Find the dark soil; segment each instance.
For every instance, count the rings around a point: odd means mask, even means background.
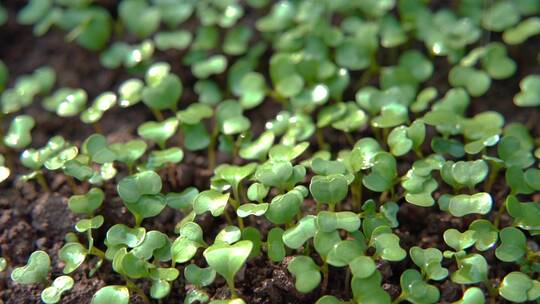
[[[66,201],[72,193],[61,174],[46,176],[54,192],[45,194],[34,182],[20,183],[13,177],[25,173],[25,169],[16,163],[17,168],[8,181],[0,185],[0,255],[7,258],[8,270],[0,273],[0,303],[38,303],[42,286],[16,285],[7,277],[13,267],[25,264],[29,255],[37,249],[47,251],[53,260],[51,278],[61,275],[62,264],[58,259],[57,253],[64,243],[65,234],[72,231],[77,218],[68,211]],[[98,53],[86,51],[74,44],[65,42],[63,33],[54,30],[42,37],[34,37],[30,27],[17,25],[14,20],[14,10],[23,4],[17,1],[6,1],[10,11],[10,21],[0,29],[0,58],[9,66],[11,87],[18,76],[32,72],[37,67],[50,64],[57,72],[57,87],[65,86],[86,89],[91,100],[101,92],[116,89],[121,82],[130,77],[122,69],[108,70],[100,66]],[[326,292],[318,289],[308,294],[298,293],[294,287],[294,280],[286,269],[286,261],[280,264],[273,264],[262,258],[254,258],[237,276],[238,293],[249,303],[313,303],[323,294],[330,294],[347,299],[351,297],[343,269],[330,268],[330,280]],[[536,38],[523,45],[509,50],[519,66],[517,75],[509,80],[495,82],[487,95],[473,100],[469,115],[492,109],[503,113],[509,122],[515,121],[527,124],[535,136],[540,136],[539,109],[519,109],[512,104],[512,97],[519,91],[518,82],[524,75],[540,71],[537,65],[529,64],[540,47],[540,39]],[[464,230],[475,217],[454,218],[434,207],[428,209],[402,203],[398,216],[400,225],[397,231],[405,249],[415,246],[444,248],[441,232],[451,227]],[[33,146],[42,146],[52,134],[59,134],[77,144],[94,132],[91,126],[84,125],[76,119],[59,120],[40,108],[38,100],[27,112],[35,118],[38,126],[33,132]],[[73,274],[76,286],[62,298],[62,303],[88,303],[95,292],[102,286],[125,283],[111,269],[110,263],[106,262],[94,276],[87,275],[96,261],[91,260]],[[143,105],[126,109],[115,109],[105,114],[100,124],[110,143],[125,141],[136,137],[136,128],[141,122],[153,118]],[[206,170],[205,155],[186,152],[184,161],[170,174],[163,172],[163,177],[167,182],[165,191],[178,191],[188,186],[207,187],[210,173]],[[97,231],[96,240],[98,244],[104,239],[106,229],[116,223],[132,223],[132,218],[116,195],[116,191],[110,183],[105,189],[107,196],[102,212],[106,219],[106,225]],[[399,276],[402,271],[412,266],[410,261],[398,263],[381,262],[378,266],[383,276],[384,287],[394,298],[400,293]],[[184,215],[171,209],[165,209],[160,215],[143,223],[147,229],[156,229],[173,236],[176,224]],[[166,52],[158,55],[164,60],[175,63],[172,68],[189,88],[194,79],[179,65],[181,52]],[[499,280],[509,271],[516,270],[514,264],[500,263],[490,251],[486,256],[491,267],[490,279]],[[264,109],[248,112],[253,121],[261,122],[253,128],[260,131],[264,122],[280,110],[274,103],[265,103]],[[461,287],[448,280],[438,286],[441,292],[441,304],[458,300],[462,294]],[[170,297],[158,303],[180,303],[191,286],[186,286],[181,279],[174,282]],[[199,220],[207,236],[216,234],[225,223],[206,215]],[[228,291],[223,280],[219,278],[207,291],[215,299],[228,297]],[[433,82],[443,93],[447,88],[445,62],[436,72],[441,76]],[[507,189],[503,188],[504,183],[501,179],[495,185],[493,194],[498,206],[503,202]],[[343,146],[345,139],[327,134],[333,147]],[[194,94],[188,90],[183,97],[183,103],[193,99]],[[114,1],[101,1],[109,7],[114,9]],[[139,286],[147,290],[150,286],[140,281]],[[134,295],[131,303],[143,303]],[[204,264],[200,253],[196,262]],[[356,134],[357,138],[366,136],[365,132]],[[125,170],[120,170],[119,177],[126,175]],[[353,99],[355,88],[347,97]],[[446,267],[456,267],[449,260]]]

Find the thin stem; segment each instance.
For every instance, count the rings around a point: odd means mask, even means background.
[[[399,303],[404,300],[404,295],[402,292],[393,302],[392,300],[392,304],[396,304]]]
[[[506,203],[504,202],[502,202],[501,206],[499,208],[494,221],[494,227],[497,228],[499,227],[500,221],[502,216],[505,212],[506,208]]]
[[[499,171],[501,167],[498,165],[494,163],[492,163],[490,173],[488,178],[484,186],[484,191],[489,193],[497,177]]]
[[[319,149],[324,150],[326,147],[326,143],[324,139],[323,132],[322,134],[322,129],[318,128],[316,130],[316,137],[319,148]]]
[[[162,112],[160,110],[151,108],[151,110],[153,114],[157,121],[163,121],[164,119]]]
[[[363,173],[359,172],[355,175],[355,179],[351,185],[351,190],[353,198],[352,206],[354,211],[359,211],[361,210],[362,200],[362,183],[361,185],[362,174]]]
[[[143,290],[139,288],[136,284],[127,277],[125,276],[123,276],[123,278],[126,282],[126,286],[131,290],[138,294],[143,300],[146,303],[150,303],[150,301],[148,297],[146,295]]]
[[[227,213],[227,209],[225,209],[223,213],[228,224],[230,225],[234,225],[234,224],[228,212]]]
[[[80,192],[79,188],[76,183],[72,176],[68,175],[65,175],[67,184],[68,184],[71,189],[72,193],[75,194],[80,194]]]
[[[321,208],[321,204],[320,202],[316,202],[316,214],[318,214],[320,212]]]
[[[143,219],[140,215],[136,214],[133,214],[135,219],[135,226],[136,228],[140,227]]]
[[[231,200],[231,202],[235,210],[236,211],[239,207],[241,204],[241,198],[239,192],[239,185],[235,186],[237,187],[233,187],[233,196],[234,200]],[[239,228],[242,230],[244,229],[244,222],[242,217],[238,216],[237,215],[237,220]]]
[[[219,130],[218,130],[216,125],[214,125],[214,126],[211,137],[210,142],[207,149],[208,163],[208,169],[212,171],[213,171],[216,165],[216,153],[215,149],[217,137]]]
[[[354,143],[354,139],[350,133],[346,132],[344,132],[345,136],[346,139],[348,143],[352,146],[353,146],[355,142]]]
[[[36,179],[41,188],[47,192],[51,192],[51,191],[50,187],[49,187],[47,182],[43,175],[43,172],[40,170],[36,172]]]
[[[326,291],[328,286],[329,276],[329,269],[328,264],[325,259],[321,270],[323,274],[322,291],[323,295]]]
[[[96,256],[102,259],[105,259],[105,253],[101,250],[95,247],[91,247],[88,252],[91,254]]]
[[[234,278],[231,280],[226,280],[228,286],[231,293],[231,297],[234,299],[238,298],[238,295],[236,291],[235,286]]]
[[[88,241],[88,251],[91,251],[92,250],[94,241],[93,238],[92,234],[91,229],[88,229],[86,232],[87,237]]]

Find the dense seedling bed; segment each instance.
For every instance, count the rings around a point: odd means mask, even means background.
[[[540,297],[540,4],[539,0],[447,1],[409,0],[120,0],[13,0],[0,3],[0,303],[81,303],[102,304],[151,303],[315,303],[319,304],[388,303],[539,303]]]

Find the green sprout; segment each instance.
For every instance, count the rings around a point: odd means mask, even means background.
[[[71,277],[67,276],[60,276],[54,280],[51,286],[43,290],[41,294],[41,298],[43,302],[47,304],[51,304],[58,303],[63,293],[71,289],[74,285],[74,281]]]
[[[14,269],[11,274],[11,279],[16,282],[22,284],[26,284],[47,283],[47,278],[51,267],[49,255],[43,251],[34,251],[30,256],[26,265],[22,267],[18,267]]]
[[[253,243],[250,241],[243,240],[231,245],[222,242],[214,244],[206,249],[203,254],[209,266],[219,274],[224,277],[226,281],[233,298],[237,297],[235,286],[234,277],[246,261],[248,256],[252,249]]]
[[[533,110],[540,105],[540,79],[534,68],[539,58],[530,46],[540,33],[540,4],[536,0],[460,1],[451,7],[418,0],[309,1],[227,0],[124,0],[111,3],[88,0],[31,0],[20,7],[11,21],[12,8],[0,7],[0,21],[9,37],[15,25],[29,25],[35,37],[56,29],[65,32],[66,43],[74,42],[90,52],[83,57],[108,69],[106,77],[90,69],[82,76],[99,79],[97,87],[74,86],[65,74],[57,76],[51,67],[42,67],[21,75],[35,60],[17,67],[18,62],[0,61],[0,159],[0,182],[7,182],[8,191],[30,201],[41,191],[53,198],[63,198],[75,221],[71,231],[61,231],[65,241],[49,255],[40,249],[31,254],[26,265],[12,269],[11,281],[21,284],[39,284],[42,303],[58,303],[70,297],[69,290],[100,277],[108,278],[91,297],[92,304],[169,302],[179,286],[184,289],[180,303],[241,304],[251,302],[306,302],[322,304],[373,303],[381,304],[450,302],[468,304],[539,301],[540,256],[534,239],[540,234],[540,145]],[[13,260],[9,245],[0,259],[0,272]],[[292,283],[272,286],[270,276],[288,276]],[[450,285],[462,290],[454,296],[445,290]],[[29,182],[35,179],[39,187],[37,193]],[[531,108],[528,114],[514,106]]]

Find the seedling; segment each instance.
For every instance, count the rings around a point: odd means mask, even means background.
[[[50,259],[47,253],[43,251],[34,251],[30,256],[26,265],[22,267],[18,267],[14,269],[11,274],[11,279],[17,283],[24,284],[47,283],[47,279],[50,268]]]
[[[236,293],[235,286],[234,277],[246,261],[248,256],[252,249],[253,245],[251,241],[240,241],[232,245],[223,242],[217,243],[207,248],[203,253],[206,260],[210,267],[216,271],[219,274],[224,277],[231,292],[233,298],[238,297]]]
[[[74,281],[71,277],[67,276],[60,276],[54,280],[51,286],[43,290],[41,294],[41,298],[43,302],[47,304],[51,304],[58,303],[63,293],[71,289],[74,285]]]
[[[0,62],[0,103],[3,125],[9,127],[1,137],[0,181],[13,182],[10,188],[33,192],[21,182],[36,178],[42,190],[63,194],[57,174],[63,174],[72,191],[66,206],[78,219],[61,248],[50,256],[58,259],[64,275],[57,277],[58,268],[44,251],[33,252],[25,266],[14,268],[10,277],[17,283],[42,285],[41,301],[57,304],[75,284],[76,273],[90,265],[89,279],[100,270],[110,285],[101,288],[92,296],[91,304],[128,303],[132,294],[145,301],[165,301],[178,282],[186,286],[184,303],[238,304],[256,301],[266,291],[249,274],[255,266],[267,265],[276,275],[285,265],[296,289],[280,300],[314,302],[319,304],[360,303],[424,303],[449,302],[448,295],[437,286],[460,285],[463,292],[455,303],[474,304],[503,300],[521,303],[540,299],[539,260],[533,238],[540,233],[539,171],[540,148],[535,128],[510,109],[502,114],[503,103],[479,113],[485,98],[502,95],[494,87],[513,90],[506,82],[519,81],[519,92],[512,92],[514,105],[527,108],[540,106],[540,78],[527,68],[534,65],[517,57],[525,41],[540,33],[540,6],[533,0],[481,2],[463,1],[448,9],[422,1],[285,1],[250,0],[240,1],[123,0],[112,6],[89,0],[31,0],[17,12],[17,22],[33,26],[34,35],[43,35],[54,27],[66,32],[66,39],[97,52],[101,64],[123,80],[114,90],[99,92],[87,87],[55,87],[55,72],[46,66],[12,80],[6,68],[14,62]],[[130,124],[120,137],[135,136],[121,142],[106,131],[112,129],[108,115],[152,112],[153,116],[133,115],[137,130]],[[95,133],[82,138],[61,128],[68,121],[92,125]],[[135,219],[131,223],[113,209],[118,198]],[[232,299],[220,299],[215,293],[226,281]],[[47,112],[39,116],[32,102],[39,99]],[[427,227],[414,216],[437,217]],[[44,138],[42,132],[58,129],[67,139],[55,134]],[[6,10],[0,6],[0,25],[7,21]],[[160,221],[176,220],[169,232]],[[400,279],[399,293],[387,287]],[[0,258],[0,272],[12,260]],[[60,121],[50,126],[41,125],[53,118]],[[241,286],[234,283],[246,270]],[[13,153],[23,150],[18,161]],[[19,172],[21,163],[29,172]]]

